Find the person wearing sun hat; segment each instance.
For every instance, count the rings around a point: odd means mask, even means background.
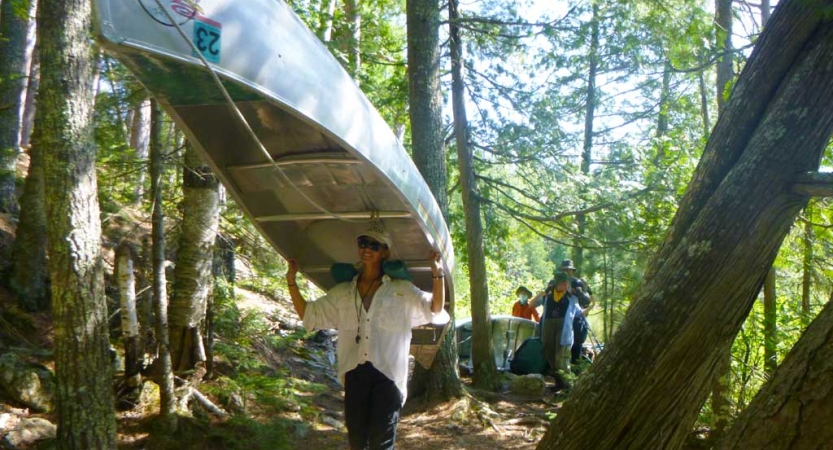
[[[591,290],[586,282],[582,279],[575,276],[576,269],[571,259],[564,259],[558,269],[571,277],[571,287],[578,300],[580,307],[584,310],[589,310],[593,308],[595,301]],[[584,313],[575,317],[573,323],[573,328],[574,338],[571,350],[571,364],[577,364],[580,360],[583,345],[587,338],[590,328]]]
[[[345,421],[350,449],[393,449],[400,410],[407,396],[408,358],[412,327],[429,323],[442,324],[449,322],[449,315],[443,308],[445,300],[445,287],[440,252],[431,251],[428,258],[433,279],[432,292],[424,292],[407,280],[392,278],[383,272],[383,263],[389,258],[393,240],[389,233],[378,223],[356,236],[361,269],[351,280],[339,283],[316,301],[307,302],[297,287],[296,276],[300,269],[297,261],[290,258],[286,278],[294,308],[307,329],[338,329],[337,357],[339,378],[344,387]]]
[[[511,316],[518,317],[538,322],[540,318],[534,302],[531,302],[533,296],[530,290],[523,286],[521,286],[514,292],[518,299],[513,305]]]
[[[544,308],[542,323],[542,340],[544,355],[556,380],[556,388],[570,388],[570,384],[566,376],[570,371],[571,349],[574,337],[572,324],[575,316],[582,314],[577,298],[573,293],[570,287],[571,278],[568,274],[561,271],[555,271],[553,279],[547,289],[543,300]]]

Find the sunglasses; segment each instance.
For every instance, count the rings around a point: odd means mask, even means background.
[[[368,248],[372,251],[376,252],[380,251],[385,244],[383,244],[377,241],[364,238],[359,238],[357,242],[360,249],[364,249]]]

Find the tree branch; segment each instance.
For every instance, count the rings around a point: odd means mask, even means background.
[[[805,174],[798,176],[795,183],[792,188],[792,192],[798,194],[810,197],[833,197],[833,173],[810,172]]]

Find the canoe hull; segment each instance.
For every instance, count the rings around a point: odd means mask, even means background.
[[[171,16],[160,10],[155,0],[94,0],[100,43],[141,81],[201,153],[253,224],[282,256],[299,260],[304,276],[325,290],[336,284],[328,270],[333,263],[358,261],[355,237],[374,221],[385,227],[393,236],[392,257],[406,262],[417,286],[430,292],[432,284],[427,256],[432,248],[441,251],[446,272],[453,272],[454,254],[448,229],[434,197],[395,135],[339,63],[283,2],[274,0],[201,0],[196,8],[183,0],[163,0]],[[412,351],[422,366],[430,366],[445,328],[429,326],[413,330]],[[210,64],[245,121],[232,109],[200,56]],[[453,280],[445,277],[448,299],[454,298]],[[197,45],[196,51],[180,32]]]

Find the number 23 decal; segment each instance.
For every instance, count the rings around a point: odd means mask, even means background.
[[[216,44],[219,42],[220,34],[214,31],[207,30],[206,28],[199,28],[197,31],[197,40],[196,44],[201,53],[207,52],[213,55],[219,55],[220,50]]]
[[[201,54],[210,62],[218,63],[220,59],[221,47],[221,28],[211,23],[200,21],[194,22],[194,33],[193,35],[194,43]]]

